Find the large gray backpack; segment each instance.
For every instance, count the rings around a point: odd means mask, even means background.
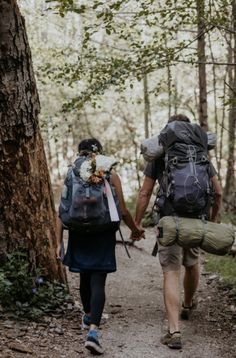
[[[163,147],[165,155],[164,159],[165,163],[165,168],[157,199],[156,204],[164,215],[175,215],[195,217],[207,216],[211,202],[212,192],[212,186],[210,178],[210,165],[207,154],[207,135],[197,124],[193,124],[177,121],[168,124],[161,132],[159,136],[159,140]]]
[[[107,193],[107,188],[105,184],[105,178],[101,183],[93,184],[83,180],[80,175],[80,167],[85,160],[89,160],[89,158],[81,156],[77,158],[72,167],[69,168],[63,187],[59,209],[59,216],[64,226],[69,229],[81,233],[93,233],[111,230],[118,230],[120,222],[120,212],[118,200],[114,189],[110,183],[109,184],[114,201],[118,212],[119,220],[113,222],[111,219],[109,208]],[[106,179],[108,183],[110,181],[110,174],[107,172]]]

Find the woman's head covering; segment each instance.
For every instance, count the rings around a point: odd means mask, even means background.
[[[92,152],[97,154],[99,153],[101,154],[103,150],[101,143],[95,138],[89,138],[81,141],[78,146],[78,150],[81,155],[81,153],[83,154],[88,152],[88,153]]]

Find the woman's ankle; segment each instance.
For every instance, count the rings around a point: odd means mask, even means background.
[[[89,330],[96,330],[97,331],[98,330],[98,326],[94,324],[90,324],[90,326]]]

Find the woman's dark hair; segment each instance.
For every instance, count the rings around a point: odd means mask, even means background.
[[[103,149],[101,144],[97,139],[93,138],[88,138],[83,140],[79,143],[78,148],[79,153],[83,152],[85,153],[87,152],[102,153]]]
[[[186,116],[182,114],[178,114],[171,116],[168,121],[168,123],[175,121],[182,121],[190,123],[190,119]]]

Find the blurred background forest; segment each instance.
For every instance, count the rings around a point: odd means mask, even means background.
[[[20,9],[25,18],[41,105],[40,125],[43,136],[53,185],[60,185],[70,163],[76,158],[77,144],[82,138],[94,136],[102,142],[106,152],[115,156],[120,161],[117,169],[122,178],[126,198],[131,200],[136,194],[142,180],[142,172],[145,164],[140,153],[140,143],[144,138],[158,133],[172,114],[183,113],[206,129],[217,133],[217,147],[209,153],[218,172],[221,183],[224,189],[224,209],[233,221],[236,205],[235,180],[236,67],[236,8],[235,1],[225,0],[159,0],[107,0],[76,1],[70,0],[51,1],[39,0],[18,0]]]

